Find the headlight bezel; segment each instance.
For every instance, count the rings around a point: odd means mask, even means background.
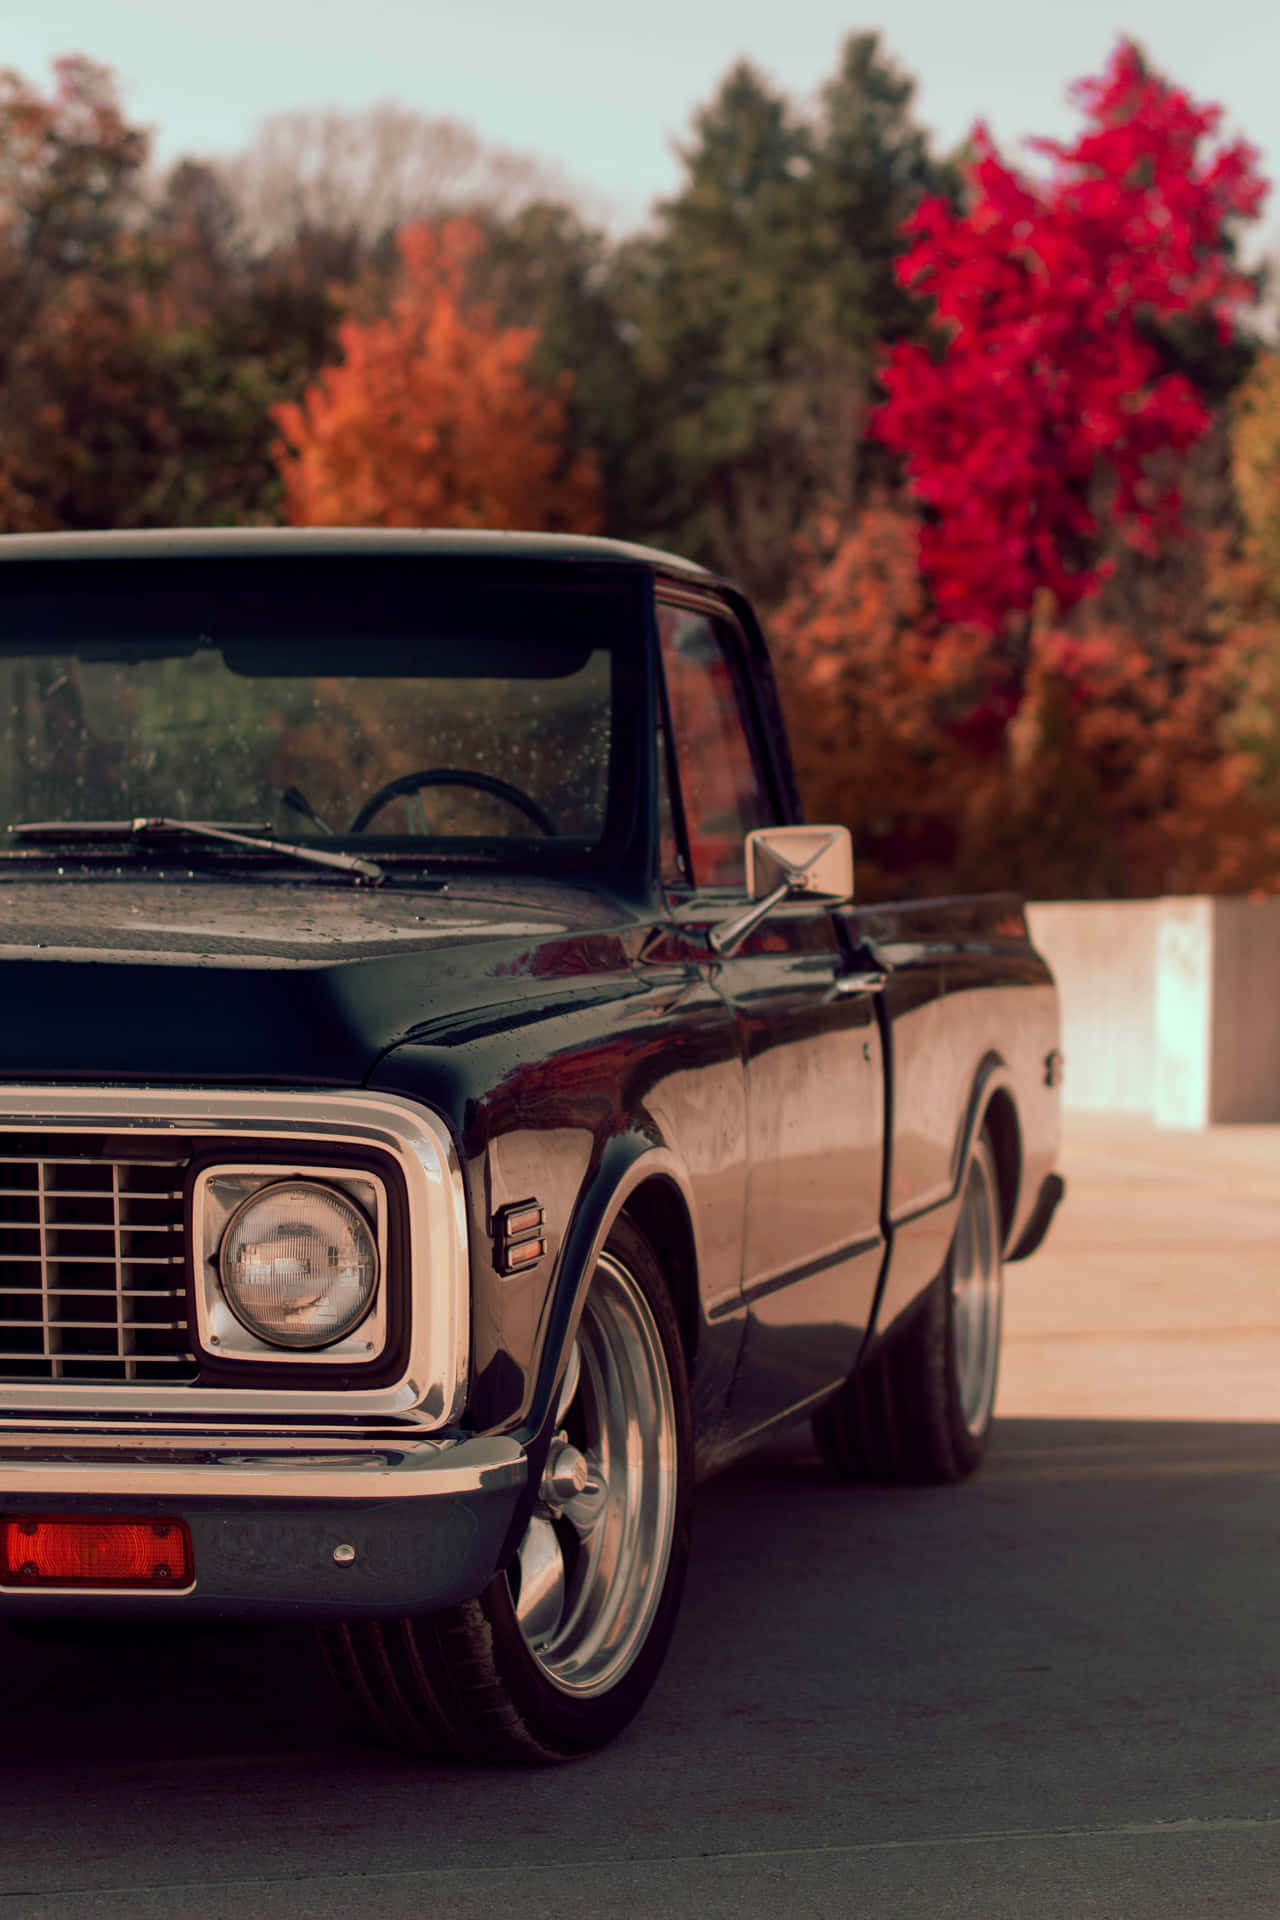
[[[391,1199],[386,1181],[371,1166],[263,1158],[210,1161],[196,1169],[191,1188],[191,1239],[194,1304],[193,1324],[203,1371],[275,1368],[294,1372],[302,1367],[362,1374],[381,1367],[392,1341],[392,1300],[393,1281]],[[259,1336],[239,1317],[223,1289],[219,1257],[230,1221],[246,1204],[272,1186],[303,1185],[334,1191],[361,1212],[372,1233],[378,1271],[372,1299],[361,1319],[348,1332],[328,1344],[312,1347],[276,1345]]]
[[[215,1258],[222,1295],[245,1330],[268,1346],[288,1352],[322,1351],[357,1333],[372,1311],[381,1279],[381,1266],[371,1217],[351,1193],[352,1181],[341,1187],[310,1177],[274,1180],[247,1193],[226,1222]],[[263,1316],[257,1312],[229,1269],[234,1265],[237,1235],[244,1235],[253,1210],[280,1202],[285,1195],[295,1196],[300,1207],[317,1201],[331,1209],[339,1222],[330,1239],[344,1234],[355,1241],[357,1262],[367,1270],[361,1275],[361,1290],[353,1310],[346,1311],[338,1330],[309,1327],[306,1332],[266,1331]]]

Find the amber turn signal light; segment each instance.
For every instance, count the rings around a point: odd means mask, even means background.
[[[76,1519],[59,1516],[17,1516],[0,1519],[0,1584],[23,1587],[178,1588],[191,1584],[193,1564],[189,1531],[184,1522],[166,1519]]]

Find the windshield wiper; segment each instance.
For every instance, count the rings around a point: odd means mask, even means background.
[[[350,873],[368,883],[380,883],[387,877],[383,868],[373,861],[349,853],[331,852],[203,821],[190,821],[161,816],[119,821],[30,822],[14,824],[8,829],[15,838],[60,843],[122,839],[141,841],[166,838],[203,840],[250,848],[292,858],[308,864]]]

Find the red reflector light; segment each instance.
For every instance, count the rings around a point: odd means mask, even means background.
[[[168,1588],[189,1586],[192,1575],[190,1534],[184,1522],[165,1520],[77,1519],[21,1516],[0,1519],[0,1582],[13,1586]]]

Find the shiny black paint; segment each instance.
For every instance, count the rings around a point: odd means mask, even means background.
[[[362,891],[307,879],[249,883],[160,873],[152,877],[11,879],[0,870],[0,956],[7,990],[0,1008],[0,1068],[8,1079],[360,1086],[376,1057],[433,1023],[562,994],[562,981],[587,981],[620,954],[612,900],[571,884],[479,880],[438,889]]]
[[[873,996],[842,997],[835,988],[845,966],[832,914],[825,908],[798,904],[777,910],[717,971],[717,987],[732,1009],[740,1036],[750,1108],[742,1285],[749,1312],[743,1355],[730,1406],[732,1426],[746,1432],[777,1416],[781,1399],[799,1409],[846,1378],[869,1324],[884,1247],[880,1217],[884,1076]]]

